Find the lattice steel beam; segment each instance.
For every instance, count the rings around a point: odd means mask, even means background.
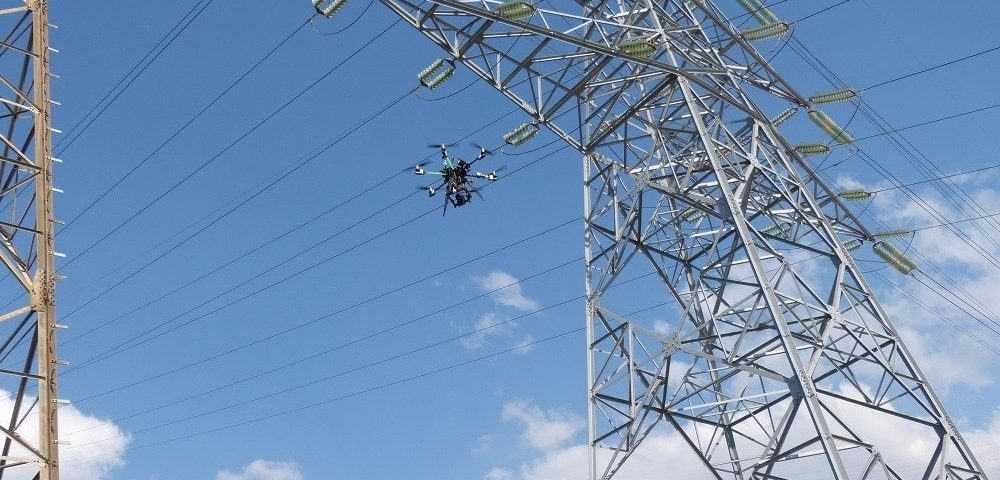
[[[57,191],[52,182],[52,135],[51,112],[49,54],[55,50],[49,47],[47,0],[0,0],[0,104],[0,257],[0,261],[9,278],[0,280],[0,290],[13,306],[0,314],[0,358],[5,368],[0,369],[1,387],[8,396],[9,407],[0,412],[7,420],[1,424],[0,478],[37,478],[43,480],[59,480],[59,442],[57,420],[56,369],[59,363],[56,353],[55,285],[56,277],[54,239],[53,193]],[[34,396],[28,390],[37,384]]]
[[[728,480],[798,478],[803,467],[823,479],[987,479],[889,320],[844,244],[848,240],[873,241],[873,236],[782,135],[764,109],[791,107],[819,117],[818,108],[775,72],[717,4],[707,0],[531,3],[529,17],[507,15],[494,0],[379,0],[399,16],[584,156],[584,179],[591,478],[610,479],[661,425],[680,435],[715,478]],[[898,422],[929,445],[917,474],[907,473],[885,439],[865,423]],[[656,312],[660,320],[640,315],[625,316],[639,296],[665,297],[671,305]],[[629,278],[629,287],[611,289]]]

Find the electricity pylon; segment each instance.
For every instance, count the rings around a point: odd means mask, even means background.
[[[781,77],[750,42],[784,35],[790,28],[756,0],[736,0],[745,13],[709,0],[554,2],[475,0],[379,0],[450,55],[419,75],[424,85],[435,87],[450,76],[451,63],[462,64],[583,154],[589,396],[590,478],[611,479],[650,435],[671,432],[685,442],[714,479],[987,479],[849,254],[866,241],[892,266],[907,273],[914,267],[893,247],[876,239],[841,202],[865,193],[832,191],[801,155],[830,148],[825,144],[792,146],[775,126],[796,116],[810,119],[838,143],[850,143],[851,137],[817,106],[854,95],[849,90],[806,98]],[[654,312],[632,313],[637,298],[661,298],[667,302]],[[738,13],[758,25],[741,31],[731,19]],[[338,10],[341,0],[323,10],[323,1],[315,2],[321,13]]]
[[[52,51],[48,41],[47,0],[1,0],[0,5],[0,28],[5,35],[0,43],[0,102],[3,114],[0,118],[0,211],[0,260],[8,273],[0,284],[3,300],[9,302],[0,313],[0,378],[4,378],[3,393],[6,397],[0,414],[6,418],[0,426],[3,445],[0,455],[0,478],[37,478],[44,480],[59,480],[59,443],[57,421],[56,370],[59,361],[56,356],[55,289],[56,274],[54,257],[60,255],[54,249],[53,193],[58,191],[52,184],[52,138],[50,84],[49,56]]]

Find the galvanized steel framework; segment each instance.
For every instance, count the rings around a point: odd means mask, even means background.
[[[0,453],[0,478],[39,478],[43,480],[58,480],[58,444],[56,380],[55,287],[54,241],[53,209],[52,158],[52,138],[49,59],[48,29],[47,0],[1,0],[0,8],[0,88],[0,243],[0,261],[8,273],[0,284],[3,301],[9,301],[0,314],[0,375],[4,382],[0,387],[6,396],[1,414],[7,416],[0,426],[3,447]]]
[[[540,2],[527,9],[488,0],[379,0],[449,54],[583,154],[591,479],[613,477],[648,436],[662,428],[680,435],[715,479],[813,478],[848,479],[983,479],[987,478],[904,345],[843,243],[875,240],[779,132],[765,111],[791,106],[807,115],[820,116],[818,108],[783,79],[728,19],[744,12],[707,0]],[[654,314],[629,314],[637,297],[663,297],[667,302]],[[892,442],[926,446],[918,458],[898,457]],[[751,15],[766,23],[765,11]]]

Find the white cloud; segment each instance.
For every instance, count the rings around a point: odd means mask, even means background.
[[[117,425],[107,420],[83,413],[73,405],[63,405],[58,409],[60,436],[60,440],[70,443],[60,446],[61,478],[65,480],[102,480],[108,478],[113,470],[125,465],[124,454],[131,440]],[[38,443],[38,431],[28,422],[37,422],[37,410],[29,415],[19,432],[32,446]],[[37,468],[26,466],[11,468],[5,477],[14,480],[30,479],[37,472]],[[0,390],[0,412],[12,412],[14,404],[14,400],[10,392]],[[26,452],[15,444],[11,451],[11,456],[27,456]],[[28,406],[34,402],[34,397],[26,397],[25,401]]]
[[[303,480],[304,478],[296,463],[291,461],[282,462],[278,461],[270,461],[258,459],[245,466],[239,473],[235,473],[228,471],[221,471],[217,473],[216,480]]]
[[[865,438],[879,445],[884,457],[907,478],[919,478],[923,468],[921,462],[930,457],[935,442],[928,440],[926,427],[903,423],[888,415],[877,415],[869,410],[857,408],[845,403],[832,402],[834,410],[854,425],[864,425]],[[619,479],[640,480],[661,479],[667,471],[670,477],[692,480],[708,480],[713,478],[680,435],[661,423],[661,429],[649,435],[614,477]],[[543,451],[541,456],[513,469],[493,468],[510,476],[496,478],[504,480],[576,480],[586,478],[590,459],[586,444],[576,444],[562,448],[551,448]],[[1000,476],[1000,458],[993,454],[1000,445],[1000,409],[984,428],[967,430],[964,436],[990,478]],[[825,462],[820,456],[792,466],[799,474],[793,478],[807,480],[824,476],[809,476],[806,472],[823,472]],[[605,449],[598,449],[596,463],[599,473],[609,464],[611,453]],[[898,441],[901,437],[909,440],[904,442]]]
[[[524,428],[521,438],[534,448],[542,450],[547,450],[563,444],[584,428],[585,424],[582,418],[574,414],[558,410],[545,410],[524,400],[515,400],[504,405],[502,412],[503,421],[515,421],[521,423]]]
[[[1000,449],[1000,412],[994,400],[1000,374],[1000,365],[994,354],[919,306],[906,296],[875,283],[879,298],[933,388],[945,396],[945,406],[955,418],[960,419],[960,431],[991,479],[1000,477],[1000,457],[994,453]],[[921,231],[914,237],[913,246],[949,273],[959,284],[940,290],[944,293],[968,291],[981,310],[1000,312],[1000,295],[996,295],[996,285],[1000,283],[1000,271],[957,236],[946,229],[936,228]],[[928,435],[926,427],[900,421],[895,417],[852,406],[848,402],[829,401],[829,405],[866,439],[878,445],[885,458],[903,473],[903,478],[920,478],[924,462],[934,447],[933,434]],[[663,424],[636,451],[616,477],[637,480],[663,478],[665,471],[669,476],[691,480],[707,480],[711,477],[679,435]],[[584,443],[542,448],[538,456],[519,465],[505,466],[511,480],[551,480],[587,478],[588,450]],[[915,228],[941,223],[911,201],[893,190],[878,195],[870,211],[891,227]],[[995,335],[915,280],[900,276],[893,270],[883,268],[880,272],[930,308],[995,344]],[[947,199],[928,189],[919,193],[950,221],[979,216],[980,212],[957,208]],[[1000,205],[1000,193],[995,182],[982,183],[980,178],[962,179],[980,184],[966,191],[992,213],[991,206]],[[966,223],[961,228],[995,258],[1000,258],[991,238]],[[605,465],[609,459],[607,450],[599,450],[597,464]],[[653,322],[653,328],[662,334],[667,331],[665,322]],[[858,252],[858,258],[878,260],[869,250]],[[861,262],[863,271],[878,268],[878,264]],[[934,278],[941,278],[921,261],[927,272]],[[983,406],[996,410],[982,418]],[[839,181],[844,186],[859,186],[857,182]],[[969,414],[978,416],[973,422],[968,419]],[[877,280],[874,276],[865,274],[869,281]],[[984,224],[987,234],[993,228]],[[532,407],[536,413],[543,411],[538,407]],[[846,394],[851,390],[842,388],[841,393]],[[809,475],[792,478],[809,479]]]
[[[466,348],[474,350],[480,348],[485,345],[488,337],[508,335],[515,326],[514,322],[507,322],[508,319],[496,313],[489,313],[480,317],[473,326],[472,333],[464,337],[460,340],[460,344]]]
[[[537,301],[525,296],[518,281],[518,279],[507,273],[497,270],[485,276],[473,276],[472,279],[484,292],[491,292],[496,290],[492,295],[495,302],[501,305],[525,312],[536,310],[540,307]]]
[[[514,476],[512,472],[508,470],[500,468],[493,468],[484,476],[485,480],[513,480]]]
[[[535,340],[533,336],[527,335],[513,344],[511,348],[516,348],[513,353],[522,355],[527,353],[533,350],[535,345],[532,344]]]
[[[993,412],[993,417],[990,423],[981,429],[976,429],[966,432],[964,437],[975,455],[990,478],[1000,478],[1000,457],[996,453],[1000,447],[1000,409]]]

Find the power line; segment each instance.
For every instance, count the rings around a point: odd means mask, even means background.
[[[293,30],[259,59],[254,64],[219,93],[208,103],[204,106],[156,147],[139,162],[114,182],[71,219],[60,229],[60,233],[64,232],[80,218],[88,212],[116,188],[195,122],[260,66],[302,29],[308,22],[308,20]]]
[[[834,86],[840,86],[845,83],[803,44],[792,37],[799,48],[792,48],[804,61]],[[949,280],[955,288],[960,290],[969,297],[965,302],[970,307],[979,311],[990,311],[993,317],[998,316],[980,302],[958,283],[924,256],[919,255],[940,275]],[[860,156],[868,165],[891,181],[899,185],[904,184],[891,171],[885,168],[876,160],[859,147],[855,147]],[[903,188],[904,194],[939,221],[945,221],[944,217],[931,205],[924,201],[914,192],[908,188]],[[996,265],[995,261],[975,242],[961,231],[954,231],[959,238],[985,258]],[[902,146],[894,136],[888,136],[895,147],[919,169],[923,165]],[[890,129],[875,120],[877,113],[873,111],[863,110],[864,115],[878,128],[884,132]],[[981,310],[972,305],[973,302],[978,303]],[[867,105],[859,99],[860,105]],[[911,148],[916,149],[913,145],[909,144]]]
[[[861,137],[854,139],[854,142],[881,137],[908,130],[933,124],[986,111],[1000,107],[1000,103],[994,104],[934,119],[902,127],[886,130],[880,133]],[[938,176],[929,180],[939,180],[949,178],[951,176]]]
[[[305,250],[295,254],[288,259],[277,263],[248,279],[164,322],[109,349],[82,362],[79,366],[67,370],[64,375],[106,359],[169,333],[245,300],[303,274],[387,235],[425,216],[438,211],[440,207],[435,207],[408,219],[349,247],[322,259],[227,303],[170,328],[140,340],[144,336],[241,287],[310,250],[347,230],[343,230]],[[481,256],[456,265],[408,284],[367,300],[362,304],[370,302],[439,275],[456,269],[538,237],[565,226],[579,219],[577,217],[569,221],[496,249]],[[360,224],[419,192],[414,192],[353,224],[349,229]],[[562,148],[520,167],[505,177],[530,166],[562,150]],[[140,341],[130,344],[133,340]]]
[[[130,275],[104,290],[97,296],[99,297],[109,292],[157,261],[161,259],[184,243],[192,239],[196,236],[201,234],[224,217],[232,213],[238,208],[250,200],[246,199],[238,205],[230,209],[221,216],[212,221],[210,224],[197,230],[188,237],[180,242],[180,244],[176,245],[156,258],[140,267],[137,271],[133,271]],[[364,121],[361,122],[351,129],[346,132],[319,151],[314,153],[303,160],[290,171],[283,169],[279,172],[286,172],[279,179],[270,183],[264,187],[265,190],[269,188],[285,177],[286,177],[309,161],[310,161],[323,151],[330,148],[334,145],[355,132],[377,116],[388,110],[388,108],[395,104],[394,101]],[[459,142],[464,140],[496,123],[519,110],[517,107],[506,113],[501,115],[495,119],[480,127],[472,131],[457,141]],[[129,313],[132,313],[174,293],[178,290],[187,286],[195,282],[193,281],[187,284],[177,288],[165,295],[162,295],[156,299],[141,306]],[[229,264],[234,262],[240,258],[237,258],[208,273],[203,275],[194,281],[199,280],[224,267]],[[85,304],[78,307],[65,316],[64,318],[78,311],[86,305],[97,299],[97,297],[89,299]],[[542,159],[537,159],[521,167],[510,173],[512,174],[528,166],[532,165]],[[332,209],[299,226],[302,227],[311,222],[332,211]],[[261,190],[257,190],[251,197],[252,198],[263,192]],[[247,256],[260,248],[256,248],[249,252],[240,257]],[[129,314],[126,314],[111,320],[112,322],[122,318]],[[102,328],[111,322],[105,322],[105,323],[97,327],[97,329]],[[431,158],[435,155],[431,154],[424,158],[424,161]],[[356,196],[344,201],[349,202],[357,198]],[[359,193],[358,196],[368,192],[368,189]],[[190,229],[193,225],[190,225],[184,229]],[[538,147],[530,152],[533,152],[540,149]],[[83,334],[87,334],[96,329],[93,329]],[[406,96],[406,95],[396,100],[397,102]],[[397,172],[394,176],[395,176],[403,172]],[[75,337],[69,341],[71,341],[79,337]],[[297,227],[292,229],[295,230],[300,227]],[[262,181],[258,186],[264,183]],[[385,182],[379,182],[380,185]],[[249,192],[243,194],[245,195]]]
[[[260,395],[256,397],[181,418],[165,422],[117,436],[77,445],[82,446],[111,440],[135,434],[142,433],[178,424],[210,415],[216,414],[263,400],[292,392],[304,388],[365,370],[447,344],[478,333],[507,324],[515,320],[521,319],[564,305],[583,297],[575,297],[511,319],[466,333],[435,342],[358,366],[290,387]],[[514,349],[526,347],[524,345],[517,345]],[[654,308],[660,305],[649,307]]]
[[[90,108],[67,132],[65,137],[54,146],[58,148],[68,141],[66,145],[60,149],[59,155],[68,150],[77,139],[92,125],[173,43],[205,10],[215,0],[198,0],[194,6],[137,62],[132,66],[130,70],[117,81],[115,85],[104,94],[99,101]],[[99,109],[101,110],[88,121],[88,117]],[[101,105],[113,95],[114,95],[102,108]],[[82,129],[75,131],[86,122]]]
[[[887,191],[933,182],[948,178],[952,178],[994,169],[1000,167],[1000,163],[991,165],[975,169],[956,173],[909,183],[897,186],[884,188],[870,191],[870,193],[875,194]]]
[[[917,232],[930,229],[945,227],[968,222],[990,218],[994,218],[1000,216],[1000,213],[994,213],[976,217],[968,218],[961,220],[954,221],[921,227],[919,228],[910,229],[911,232]]]
[[[807,15],[796,20],[791,23],[797,24],[803,21],[811,18],[843,5],[852,1],[853,0],[843,0],[839,2]]]
[[[517,346],[453,364],[368,388],[328,399],[239,422],[157,442],[128,448],[123,450],[70,460],[63,461],[64,464],[75,461],[79,461],[113,455],[118,455],[127,451],[151,447],[226,430],[314,408],[339,401],[373,392],[459,368],[485,360],[561,338],[584,331],[584,328],[576,328]]]
[[[187,237],[117,282],[63,316],[64,320],[81,309],[102,297],[109,292],[165,257],[208,229],[218,224],[222,220],[288,177],[336,145],[349,136],[389,110],[410,95],[414,90],[410,90],[390,102],[314,153],[303,159],[292,168],[288,169],[248,197],[238,203],[203,228],[197,230]],[[397,171],[391,176],[377,183],[375,187],[385,183],[399,175],[403,171]],[[356,196],[362,195],[368,191],[364,190]],[[355,198],[350,198],[343,203],[348,203]]]
[[[104,327],[153,304],[263,249],[277,241],[295,232],[351,203],[409,170],[408,166],[406,169],[398,170],[341,201],[335,205],[301,223],[233,258],[187,282],[97,327],[67,341],[68,343],[93,331]],[[200,235],[229,215],[252,198],[263,192],[260,188],[268,188],[278,181],[268,181],[275,178],[280,179],[290,173],[289,168],[283,167],[279,173],[260,183],[236,197],[235,201],[243,197],[243,200],[212,220],[209,224],[198,229],[162,254],[144,264],[127,276],[62,317],[68,317],[96,299],[122,284],[127,280],[158,261],[171,252]],[[452,143],[461,142],[506,118],[519,110],[515,108],[470,132]],[[339,138],[333,140],[320,150],[316,150],[304,157],[290,170],[296,170],[313,157],[339,142]],[[200,223],[205,219],[219,212],[222,208],[186,227],[185,231]],[[346,136],[354,132],[356,127],[341,135]],[[422,160],[430,160],[435,154],[431,154]],[[286,175],[279,175],[284,171]]]
[[[500,287],[486,291],[428,313],[394,324],[363,336],[282,364],[204,391],[139,412],[108,420],[104,425],[144,415],[235,386],[306,362],[372,339],[441,314],[445,312],[487,297],[508,288],[525,283],[581,261],[581,256],[512,282]],[[394,359],[477,334],[583,299],[585,297],[580,295],[554,303],[520,315],[443,340],[404,354],[394,355]],[[140,385],[188,369],[207,363],[219,357],[213,356],[177,368],[96,394],[73,401],[77,404]],[[252,347],[271,338],[265,337],[253,342]],[[67,435],[101,426],[97,425],[89,428],[67,433]]]
[[[325,73],[297,93],[276,109],[271,112],[213,156],[191,171],[181,179],[172,184],[169,188],[153,199],[91,244],[75,255],[73,259],[62,266],[67,267],[143,213],[206,168],[216,160],[247,138],[305,94],[338,70],[344,65],[371,45],[402,20],[397,19],[359,47]],[[410,93],[416,90],[415,87]]]
[[[1000,50],[1000,46],[996,46],[963,57],[942,63],[907,74],[892,78],[861,89],[861,91],[865,91],[870,90],[929,72],[967,60],[999,50]]]
[[[163,428],[232,409],[367,369],[423,351],[533,315],[582,299],[582,295],[558,302],[501,322],[419,347],[300,384],[214,409],[165,422],[129,433],[140,433]],[[531,342],[427,372],[419,374],[318,402],[243,421],[166,440],[127,449],[146,448],[217,432],[312,408],[379,390],[486,359],[583,331],[583,328],[577,328]],[[240,383],[260,376],[253,376],[182,400],[117,419],[121,420],[145,414]],[[934,311],[921,301],[914,299],[924,308],[938,316],[943,320],[968,335],[972,334],[959,325]],[[664,306],[672,302],[665,302],[625,314],[626,317],[645,311]],[[1000,350],[980,339],[980,343],[995,353],[1000,354]],[[263,375],[301,362],[296,361],[259,375]],[[93,444],[114,439],[121,436],[97,440],[83,445]],[[885,281],[905,294],[910,295],[889,280]],[[498,291],[511,285],[508,285],[494,290]],[[104,455],[124,453],[120,451]],[[576,263],[577,259],[567,263]]]
[[[105,423],[71,433],[77,433],[111,423],[147,414],[228,388],[302,363],[390,332],[506,289],[542,276],[569,265],[577,263],[584,258],[580,257],[523,278],[412,319],[397,323],[391,326],[320,352],[315,353],[284,364],[202,392],[133,414],[109,420]],[[230,409],[318,383],[375,366],[475,334],[582,299],[584,296],[576,296],[506,320],[399,354],[362,366],[276,392],[269,393],[250,400],[136,431],[130,433],[138,433],[155,429]],[[76,401],[78,403],[154,380],[178,371],[206,363],[218,357],[210,357],[161,374]],[[980,338],[956,324],[955,327],[997,353],[1000,352]],[[673,303],[668,301],[627,314],[632,315]],[[624,281],[612,289],[654,274],[650,272]],[[951,320],[941,317],[949,324],[955,324]],[[261,339],[250,345],[265,341]]]

